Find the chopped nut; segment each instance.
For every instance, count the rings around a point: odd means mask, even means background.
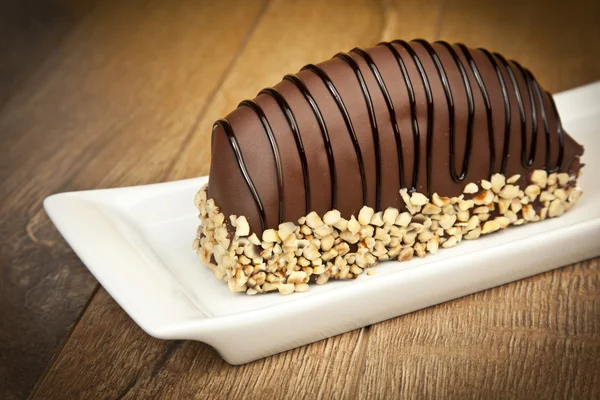
[[[510,185],[510,184],[504,186],[499,193],[499,196],[505,199],[512,199],[518,196],[519,188],[518,186]]]
[[[526,221],[530,221],[534,219],[535,215],[535,211],[533,207],[529,204],[525,204],[527,205],[524,205],[521,211],[523,217]]]
[[[414,246],[414,251],[417,256],[421,258],[424,258],[426,255],[426,245],[422,243],[416,243]]]
[[[411,205],[418,206],[422,206],[428,203],[429,199],[424,195],[420,193],[416,192],[413,192],[410,198],[410,201]]]
[[[539,186],[535,185],[529,185],[525,190],[525,194],[529,197],[531,201],[534,201],[541,191]]]
[[[235,235],[238,236],[245,236],[249,235],[250,231],[249,223],[248,222],[245,216],[239,216],[236,220],[236,230]]]
[[[444,248],[450,248],[456,246],[456,245],[458,242],[457,238],[453,236],[449,238],[442,244],[443,249]]]
[[[552,174],[548,175],[547,181],[547,185],[549,186],[554,185],[557,183],[557,173],[550,173]]]
[[[551,217],[557,217],[563,214],[565,210],[560,200],[556,199],[550,203],[550,205],[548,209],[548,216]]]
[[[433,204],[429,203],[428,203],[423,207],[422,212],[423,214],[427,215],[438,214],[442,212],[441,208]]]
[[[520,178],[522,176],[518,174],[515,174],[506,180],[506,183],[509,184],[513,184],[517,182]]]
[[[490,191],[486,190],[479,193],[473,198],[473,201],[475,205],[486,205],[491,204],[494,198],[494,194]]]
[[[369,224],[372,225],[380,227],[383,226],[384,223],[383,218],[383,212],[379,211],[381,212],[374,213],[370,220]]]
[[[320,254],[318,250],[313,244],[310,245],[304,248],[303,252],[303,256],[308,260],[315,260],[320,257]]]
[[[333,231],[331,227],[327,225],[324,224],[319,227],[314,229],[313,232],[316,238],[322,238],[331,235]]]
[[[285,295],[290,294],[294,292],[295,288],[294,284],[290,283],[286,284],[283,284],[281,283],[277,285],[277,289],[278,289],[280,293]]]
[[[438,222],[439,222],[440,227],[444,229],[448,229],[452,227],[456,221],[457,218],[456,215],[450,215],[446,214],[442,216]]]
[[[307,274],[303,271],[293,271],[290,275],[287,280],[288,283],[296,284],[297,283],[304,283],[308,278]]]
[[[296,284],[295,285],[295,292],[307,292],[309,289],[309,285],[306,283],[298,283]]]
[[[500,193],[501,190],[505,184],[505,179],[504,175],[497,173],[491,177],[491,181],[492,191],[495,193]]]
[[[372,237],[374,233],[374,227],[369,225],[367,225],[362,227],[361,228],[359,232],[359,233],[362,238]]]
[[[251,233],[253,234],[248,237],[249,242],[255,245],[255,246],[259,246],[262,244],[255,233]]]
[[[541,188],[545,188],[547,184],[547,177],[548,179],[547,172],[544,170],[535,170],[531,175],[531,179],[530,177],[531,182],[535,184]]]
[[[490,233],[496,231],[500,229],[500,224],[495,220],[489,220],[483,225],[482,232],[480,233],[485,234]]]
[[[270,243],[276,243],[281,241],[277,233],[274,229],[268,229],[264,231],[262,236],[263,242]]]
[[[353,234],[354,234],[358,233],[361,227],[359,221],[358,222],[354,216],[351,216],[351,218],[348,223],[348,231]]]
[[[513,199],[513,201],[511,203],[511,208],[512,212],[516,213],[520,211],[521,210],[523,205],[521,203],[518,199]]]
[[[569,175],[566,173],[559,173],[557,177],[559,185],[562,186],[566,186],[569,180]]]
[[[466,230],[469,231],[474,229],[479,226],[480,222],[480,218],[476,215],[475,215],[471,217],[467,223]]]
[[[474,214],[485,214],[489,213],[490,210],[489,209],[487,206],[482,206],[475,208],[473,211]]]
[[[311,228],[314,229],[324,224],[322,220],[316,212],[312,211],[306,217],[306,225]]]
[[[463,237],[468,240],[473,240],[479,238],[481,234],[481,229],[482,228],[478,227],[473,230],[470,231],[465,235]]]
[[[322,250],[327,251],[331,249],[333,247],[335,239],[333,239],[335,238],[331,235],[324,237],[321,241],[320,245]]]
[[[486,190],[490,190],[492,187],[492,185],[490,181],[486,180],[481,180],[481,187]]]
[[[474,207],[475,203],[473,200],[458,200],[459,209],[462,211],[466,211]]]
[[[499,224],[500,228],[504,229],[510,225],[510,219],[506,217],[502,216],[501,217],[497,217],[493,220],[495,221]]]
[[[385,211],[383,215],[383,220],[385,224],[390,224],[390,225],[394,224],[399,214],[399,210],[395,208],[391,207],[388,207]]]
[[[420,242],[425,243],[426,243],[434,236],[433,232],[432,232],[428,230],[424,230],[424,231],[418,234],[418,238]]]
[[[439,237],[437,236],[433,236],[427,243],[427,251],[428,251],[433,254],[437,253],[437,252],[439,248]]]
[[[407,261],[413,258],[414,251],[412,247],[406,247],[404,248],[403,248],[399,255],[397,259],[399,261]]]
[[[565,190],[563,189],[556,189],[553,193],[554,196],[558,199],[562,201],[565,201],[567,198],[567,194]]]
[[[345,218],[340,218],[340,219],[336,224],[335,222],[334,227],[338,229],[340,231],[344,231],[348,229],[348,220],[344,219]]]
[[[318,285],[322,285],[325,284],[329,280],[329,276],[326,274],[322,274],[321,276],[320,274],[316,281],[317,286]]]
[[[470,213],[467,211],[460,210],[456,215],[458,221],[464,222],[468,221],[468,220],[470,216]]]
[[[345,231],[340,233],[340,238],[346,242],[353,244],[357,243],[360,239],[360,235],[359,237],[358,232],[357,233],[353,233],[350,231]]]
[[[403,227],[407,227],[411,221],[413,219],[412,218],[411,214],[407,212],[403,212],[396,218],[395,225],[397,225]]]
[[[362,225],[368,225],[370,222],[374,214],[374,210],[370,207],[366,206],[363,206],[359,212],[358,218],[358,222]]]
[[[540,195],[539,202],[551,201],[555,199],[555,196],[551,193],[547,191],[543,191]]]
[[[298,228],[294,223],[290,222],[279,224],[278,235],[282,241],[284,241],[298,229]]]
[[[447,197],[441,197],[436,193],[434,193],[432,197],[432,203],[435,205],[439,207],[443,207],[451,203],[451,200]]]
[[[337,210],[330,210],[324,214],[323,221],[326,225],[330,226],[334,226],[335,225],[339,222],[341,218],[341,213]]]
[[[510,199],[506,199],[502,198],[498,200],[498,207],[501,214],[504,214],[509,208],[512,202]]]
[[[367,275],[371,276],[375,274],[376,272],[373,268],[369,268],[367,270],[366,269]]]
[[[509,221],[509,223],[513,223],[518,219],[516,213],[510,210],[508,210],[504,215]]]
[[[474,183],[470,183],[466,185],[463,191],[463,193],[472,194],[477,193],[479,189],[478,190],[478,186]]]

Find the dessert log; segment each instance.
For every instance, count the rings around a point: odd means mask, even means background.
[[[308,290],[308,282],[324,283],[331,279],[354,278],[383,259],[405,260],[457,245],[462,239],[472,239],[507,227],[558,216],[568,210],[582,193],[577,184],[583,148],[564,131],[552,96],[543,90],[530,71],[497,53],[444,42],[430,43],[420,39],[409,42],[400,40],[338,54],[323,63],[307,65],[294,75],[287,75],[273,87],[262,90],[254,100],[243,100],[233,112],[215,123],[212,134],[212,157],[208,187],[201,188],[195,200],[202,221],[194,245],[199,257],[232,290],[253,294],[277,290],[282,293]]]

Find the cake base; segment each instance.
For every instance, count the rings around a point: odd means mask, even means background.
[[[365,205],[357,215],[345,220],[337,210],[331,210],[322,215],[312,212],[296,221],[280,224],[277,230],[268,228],[260,236],[250,231],[246,217],[233,215],[226,217],[212,199],[207,199],[207,185],[200,189],[195,198],[201,221],[193,247],[202,263],[208,265],[218,279],[228,284],[230,291],[252,295],[276,290],[283,294],[308,291],[309,283],[324,284],[331,279],[353,279],[364,272],[373,273],[373,267],[380,261],[395,259],[405,262],[415,256],[424,257],[429,253],[434,254],[441,248],[454,247],[464,239],[472,240],[508,227],[560,216],[571,208],[583,192],[576,185],[577,177],[562,173],[547,174],[544,170],[535,170],[529,177],[494,175],[488,180],[467,184],[461,196],[449,198],[434,193],[430,198],[418,192],[410,194],[404,189],[400,191],[406,207],[404,212],[392,207],[377,212]]]

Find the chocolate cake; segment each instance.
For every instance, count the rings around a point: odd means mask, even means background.
[[[582,192],[577,186],[583,148],[564,131],[552,96],[543,90],[530,71],[494,52],[440,42],[398,40],[365,50],[356,48],[317,65],[307,65],[294,75],[287,75],[274,87],[262,90],[254,100],[244,100],[229,115],[215,123],[212,134],[212,159],[208,186],[201,188],[194,200],[200,211],[201,224],[193,246],[202,262],[234,291],[254,294],[276,290],[285,294],[309,289],[308,282],[325,283],[330,279],[352,279],[382,260],[420,257],[507,227],[559,216],[571,208]]]

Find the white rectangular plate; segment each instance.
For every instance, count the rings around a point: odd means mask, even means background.
[[[459,246],[404,263],[390,261],[378,265],[374,276],[361,275],[357,280],[331,282],[322,286],[311,286],[309,292],[283,296],[276,293],[254,296],[230,293],[226,285],[218,281],[206,267],[201,265],[191,247],[199,221],[193,202],[194,194],[207,181],[206,177],[145,186],[55,194],[45,199],[44,206],[59,230],[84,263],[109,293],[148,334],[161,339],[188,339],[206,342],[212,346],[231,364],[240,364],[492,287],[600,255],[600,96],[600,82],[556,95],[556,101],[567,131],[585,147],[584,161],[586,165],[580,184],[585,191],[578,204],[562,217],[507,230],[472,241],[463,241]]]

